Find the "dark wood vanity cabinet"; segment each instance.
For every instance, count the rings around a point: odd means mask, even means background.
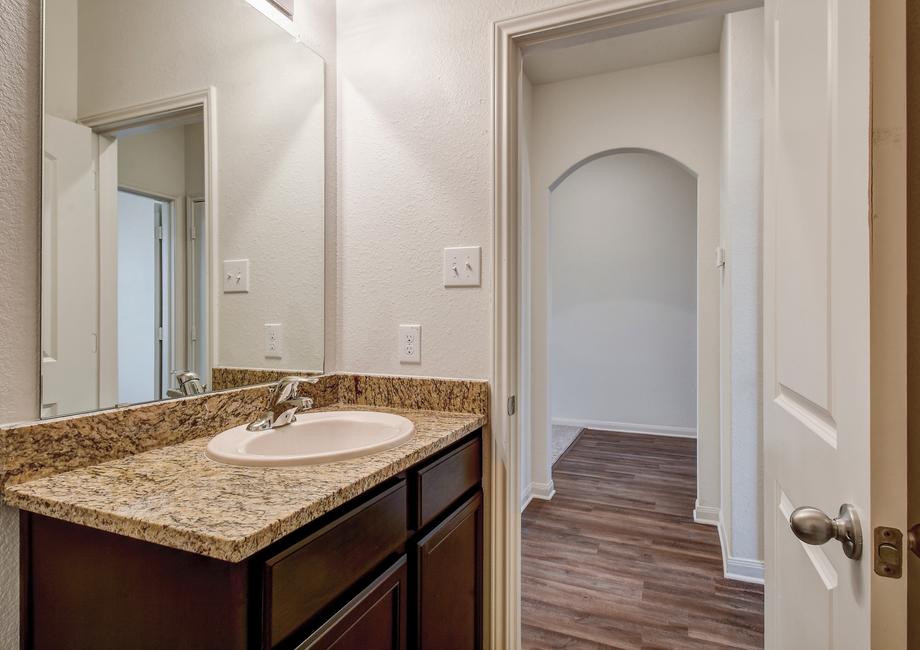
[[[483,575],[482,558],[482,432],[477,432],[239,563],[230,563],[33,514],[22,513],[22,648],[162,649],[237,648],[401,650],[405,649],[470,650],[481,648]]]
[[[418,593],[415,630],[417,647],[444,650],[462,650],[481,647],[482,625],[481,597],[482,591],[482,493],[477,493],[417,542],[413,551],[416,586]]]

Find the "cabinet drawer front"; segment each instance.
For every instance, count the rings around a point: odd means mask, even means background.
[[[405,480],[397,484],[291,547],[266,561],[264,567],[264,608],[266,645],[271,648],[282,642],[342,595],[388,557],[402,551],[407,538],[407,490]]]
[[[415,524],[420,530],[444,512],[451,505],[469,490],[480,483],[482,472],[481,449],[481,439],[478,435],[473,439],[431,464],[418,471],[415,477],[418,500]]]
[[[363,650],[403,650],[406,645],[407,597],[408,574],[406,556],[401,559],[334,615],[306,640],[298,646],[296,650],[349,650],[359,648]]]

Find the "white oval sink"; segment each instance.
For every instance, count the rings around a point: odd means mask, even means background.
[[[395,447],[407,441],[415,432],[415,425],[408,419],[394,414],[359,411],[332,411],[298,414],[295,422],[286,426],[259,432],[251,432],[243,425],[222,432],[209,441],[206,453],[212,460],[233,465],[274,467],[319,464],[364,456]]]

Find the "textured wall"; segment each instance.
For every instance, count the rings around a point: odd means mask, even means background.
[[[323,58],[325,62],[325,157],[325,190],[324,211],[325,215],[324,252],[325,267],[324,272],[324,367],[327,372],[337,369],[338,298],[337,293],[338,282],[337,259],[338,166],[337,73],[336,0],[295,0],[295,21],[303,42]]]
[[[491,117],[492,23],[496,20],[567,3],[556,0],[467,0],[448,2],[425,0],[351,0],[339,3],[338,36],[340,147],[339,202],[339,369],[369,372],[484,378],[491,374],[491,322],[492,154]],[[483,287],[446,290],[442,285],[442,248],[461,245],[483,246]],[[422,324],[422,364],[402,366],[398,360],[397,332],[399,323]]]
[[[550,199],[550,323],[549,332],[552,418],[554,422],[619,430],[696,432],[696,285],[697,179],[682,166],[661,155],[646,153],[619,153],[596,159],[579,168],[552,191]]]
[[[38,407],[39,230],[38,226],[39,170],[40,3],[29,0],[0,0],[0,144],[0,301],[0,422],[36,418]],[[18,647],[18,521],[16,512],[0,505],[0,649],[9,650]]]

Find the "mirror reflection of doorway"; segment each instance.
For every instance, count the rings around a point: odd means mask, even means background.
[[[205,196],[205,164],[203,107],[195,107],[92,127],[48,116],[46,120],[43,192],[42,415],[48,417],[182,396],[177,389],[176,373],[191,372],[206,378],[210,373],[208,333],[208,229]],[[86,379],[79,383],[67,379],[78,375]]]
[[[172,290],[170,257],[173,207],[171,202],[123,189],[118,190],[117,317],[118,404],[144,402],[162,399],[164,379],[171,371],[169,307],[172,301]]]

